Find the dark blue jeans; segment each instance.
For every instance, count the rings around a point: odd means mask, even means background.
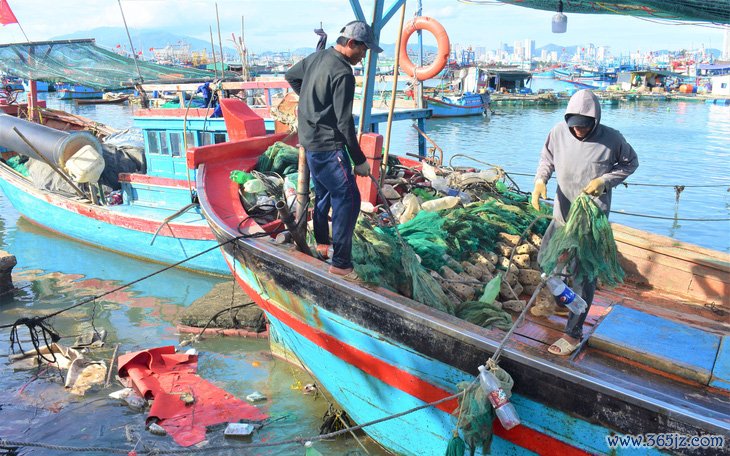
[[[322,151],[314,151],[306,150],[306,156],[315,190],[315,204],[313,215],[314,235],[318,244],[330,244],[329,225],[329,212],[332,208],[332,236],[333,252],[332,265],[338,268],[346,269],[353,267],[351,256],[352,246],[352,237],[359,212],[361,199],[355,180],[349,158],[344,150]]]

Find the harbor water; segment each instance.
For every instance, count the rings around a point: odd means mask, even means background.
[[[615,189],[613,221],[727,253],[730,248],[730,107],[691,102],[642,101],[603,106],[603,123],[620,130],[638,153],[641,165],[625,186]],[[45,315],[155,272],[162,267],[115,255],[59,236],[35,226],[20,217],[0,191],[0,248],[16,255],[18,262],[13,274],[17,291],[0,296],[0,327],[21,318]],[[155,437],[144,430],[144,414],[135,412],[106,397],[117,387],[94,391],[81,398],[69,395],[58,382],[58,371],[14,371],[10,361],[9,329],[0,329],[0,387],[5,393],[0,403],[0,436],[14,440],[83,447],[109,447],[128,449],[136,444],[128,439],[130,426],[140,437],[137,450],[175,448],[169,437]],[[193,345],[200,352],[199,374],[239,398],[257,390],[269,398],[259,407],[273,419],[256,434],[254,441],[278,442],[317,436],[328,404],[326,398],[302,394],[301,385],[314,382],[307,373],[271,356],[266,340],[212,337]],[[167,271],[51,319],[52,325],[63,336],[72,337],[96,327],[108,330],[107,346],[97,354],[108,363],[116,343],[120,353],[177,344],[184,338],[174,327],[183,309],[223,280],[176,270]],[[446,165],[482,167],[485,162],[503,167],[523,191],[530,191],[541,147],[550,128],[562,119],[565,105],[535,107],[495,105],[493,116],[426,120],[427,134],[442,148]],[[49,107],[61,108],[119,128],[131,127],[132,108],[122,105],[76,105],[49,99]],[[394,124],[390,146],[392,153],[416,153],[418,134],[408,121]],[[322,454],[366,454],[357,441],[350,437],[314,444]],[[301,443],[248,450],[244,454],[305,454]],[[242,445],[248,441],[227,441],[219,429],[209,431],[209,445]],[[386,454],[360,433],[360,440],[370,454]],[[23,454],[58,454],[42,448],[28,449]],[[238,448],[214,454],[242,454]],[[554,193],[554,180],[547,190]],[[679,194],[675,187],[685,187]]]

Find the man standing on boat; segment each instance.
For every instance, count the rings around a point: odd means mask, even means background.
[[[555,171],[557,182],[557,192],[554,200],[553,219],[544,236],[539,256],[543,254],[555,230],[565,224],[573,201],[583,192],[594,196],[594,201],[608,217],[610,210],[612,189],[621,183],[639,167],[638,159],[634,150],[619,131],[601,124],[601,110],[599,100],[591,90],[580,90],[571,97],[563,121],[552,128],[542,149],[540,160],[536,173],[531,203],[534,208],[539,209],[539,197],[546,198],[546,183]],[[559,355],[568,355],[576,349],[582,337],[582,327],[593,299],[597,283],[593,280],[589,282],[574,283],[573,290],[587,302],[587,309],[580,315],[570,313],[564,332],[565,336],[549,347],[550,352]]]
[[[326,259],[329,253],[330,239],[328,216],[331,206],[332,210],[332,236],[333,254],[330,272],[357,281],[351,260],[352,238],[360,207],[360,195],[353,175],[352,160],[355,174],[367,177],[370,173],[370,167],[358,143],[352,112],[355,84],[352,66],[360,63],[368,51],[383,52],[377,44],[371,27],[362,21],[352,21],[342,29],[334,47],[315,52],[293,66],[287,71],[285,78],[300,98],[298,108],[298,131],[300,144],[305,148],[307,161],[315,187],[315,205],[313,213],[314,231],[318,254]]]

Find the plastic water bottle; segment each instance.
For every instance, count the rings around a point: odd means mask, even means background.
[[[558,277],[554,275],[548,277],[543,272],[542,277],[546,282],[548,288],[555,297],[559,305],[566,307],[574,314],[579,315],[585,312],[587,307],[587,304],[583,298],[577,294],[570,288]]]
[[[520,420],[516,410],[507,397],[498,379],[482,364],[479,368],[479,381],[482,388],[487,395],[498,419],[503,427],[508,430],[520,424]]]

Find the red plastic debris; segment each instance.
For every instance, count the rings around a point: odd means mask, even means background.
[[[119,377],[128,381],[144,399],[155,399],[147,418],[147,423],[157,421],[179,445],[186,447],[204,440],[207,426],[225,422],[237,422],[241,420],[257,421],[266,419],[267,415],[197,375],[197,355],[177,354],[173,346],[167,346],[119,356]]]

